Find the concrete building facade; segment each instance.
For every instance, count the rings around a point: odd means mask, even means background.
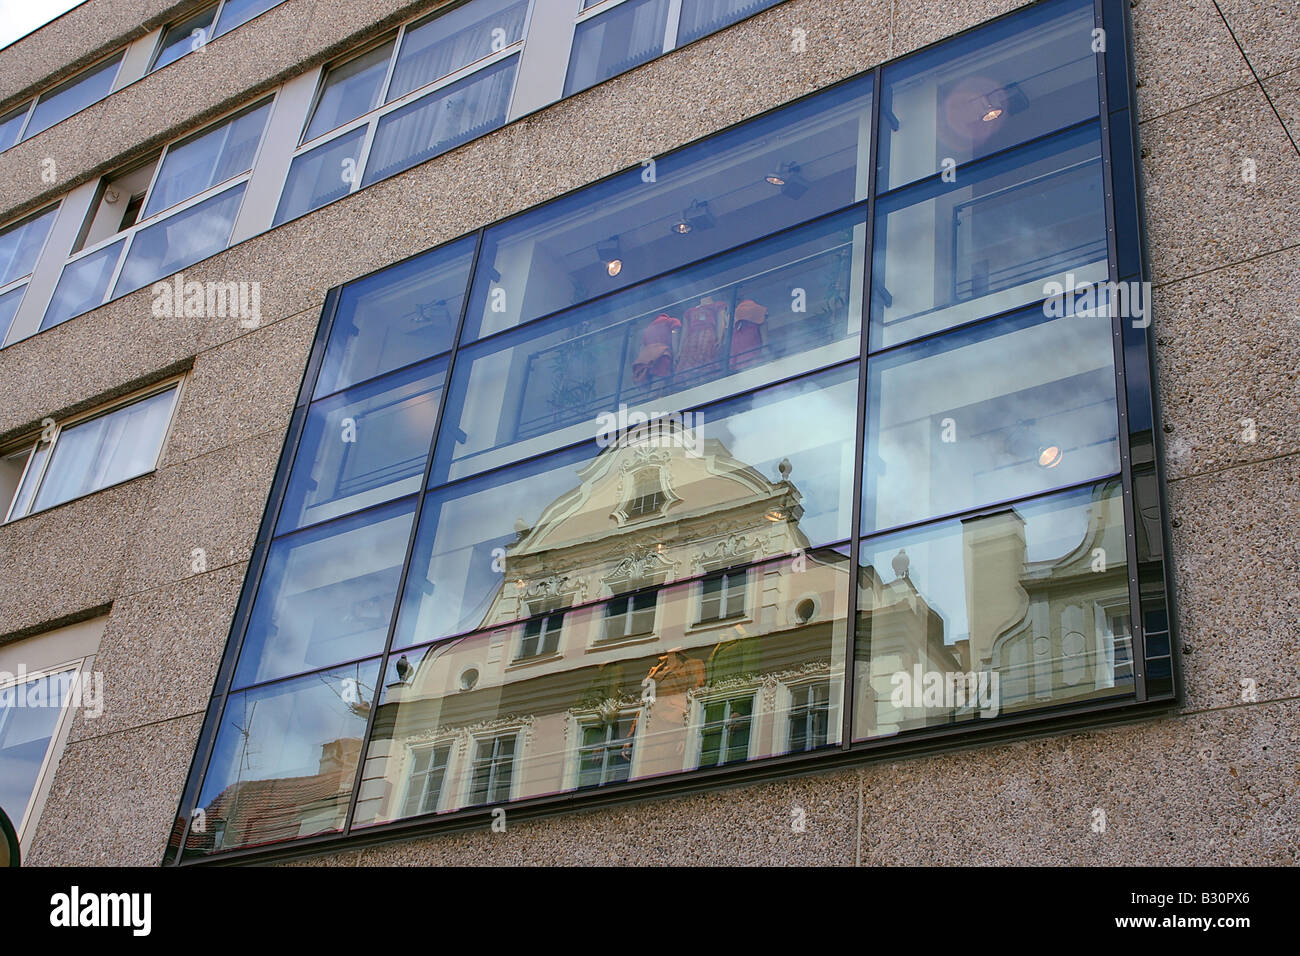
[[[11,507],[0,539],[0,672],[65,673],[103,691],[99,705],[57,708],[11,750],[30,777],[14,819],[31,865],[154,865],[222,858],[205,809],[242,860],[298,859],[307,864],[1290,864],[1300,856],[1300,425],[1298,419],[1300,228],[1300,21],[1284,0],[1134,0],[1096,4],[1097,23],[1131,22],[1132,89],[1150,307],[1162,472],[1148,451],[1150,488],[1134,491],[1136,460],[1067,482],[952,504],[939,541],[865,534],[856,483],[838,508],[833,479],[794,454],[757,468],[742,414],[713,393],[695,403],[729,426],[694,454],[627,441],[603,448],[567,486],[536,478],[538,515],[514,520],[500,588],[444,628],[441,608],[419,610],[420,638],[400,644],[397,606],[384,610],[378,649],[328,659],[377,662],[358,699],[339,698],[361,724],[322,736],[319,769],[281,786],[215,785],[223,708],[242,686],[237,652],[278,535],[313,396],[347,284],[462,238],[478,262],[487,227],[676,151],[792,103],[846,103],[886,65],[997,18],[1051,6],[998,0],[793,0],[745,5],[689,29],[689,3],[663,0],[673,35],[629,70],[608,66],[596,22],[640,1],[496,3],[489,51],[424,86],[373,99],[308,140],[304,128],[329,107],[331,68],[363,67],[400,91],[402,40],[484,1],[286,0],[277,4],[89,0],[0,52],[0,135],[21,111],[0,163],[0,232],[43,228],[32,262],[7,267],[0,297],[18,292],[0,355],[0,444]],[[854,737],[884,739],[982,720],[976,707],[890,702],[893,673],[998,673],[1006,718],[1039,706],[1121,699],[1160,657],[1170,669],[1170,693],[1148,707],[997,726],[998,733],[839,753],[825,763],[781,761],[795,735],[835,751],[841,719]],[[1139,583],[1128,532],[1145,531],[1168,581],[1170,650],[1134,652],[1120,635]],[[539,758],[501,790],[502,743],[480,753],[486,725],[524,713],[510,693],[547,701],[527,722]],[[917,560],[930,547],[961,555],[966,587],[1015,593],[1015,606],[972,600],[960,626]],[[401,144],[401,125],[435,97],[492,103],[508,71],[514,85],[474,124],[448,107],[428,156]],[[29,135],[47,93],[116,56],[114,81],[81,110]],[[100,447],[145,436],[55,491],[59,448]],[[1039,508],[1075,513],[1086,534],[1043,552]],[[814,344],[829,351],[865,331],[875,298],[823,296],[859,323]],[[823,213],[849,217],[884,191],[873,153],[848,201]],[[609,517],[635,568],[613,567],[582,522]],[[636,592],[662,588],[651,642],[637,649]],[[629,778],[651,779],[632,799],[558,799]],[[670,674],[651,714],[637,714],[645,677]],[[450,351],[446,405],[476,351]],[[397,559],[403,571],[425,557],[413,524]],[[747,272],[725,324],[734,359]],[[673,726],[642,752],[623,749],[657,721]],[[1110,264],[1119,256],[1134,230],[1111,219]],[[976,515],[977,505],[1032,496],[1032,507]],[[1089,375],[1084,342],[1052,360]],[[658,374],[643,337],[627,367]],[[426,823],[366,833],[366,826],[424,813]],[[428,802],[411,785],[437,774],[445,792]],[[624,629],[625,653],[601,649],[612,621]],[[524,668],[496,645],[551,655]],[[548,619],[560,614],[566,644],[547,645]],[[1034,635],[1050,634],[1049,663],[1036,666]],[[332,193],[318,189],[324,165],[342,171]],[[717,763],[713,783],[677,771]],[[1060,450],[1038,445],[1039,465],[1054,470]],[[871,281],[844,260],[849,289]],[[1019,109],[1008,93],[983,115]],[[817,388],[837,387],[829,358]],[[879,526],[914,531],[906,514]],[[599,603],[631,595],[621,613]],[[743,564],[744,585],[720,575]]]

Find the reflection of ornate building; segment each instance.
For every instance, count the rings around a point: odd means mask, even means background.
[[[479,631],[417,652],[406,680],[388,684],[366,769],[357,820],[370,821],[675,772],[837,742],[845,637],[847,558],[837,551],[809,548],[798,524],[803,506],[786,461],[771,480],[733,457],[712,438],[696,448],[670,430],[655,440],[641,436],[608,448],[578,471],[576,488],[552,503],[530,528],[519,522],[518,537],[506,550],[504,579]]]

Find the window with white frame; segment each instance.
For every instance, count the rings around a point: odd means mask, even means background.
[[[826,745],[833,740],[830,730],[830,686],[829,679],[802,683],[789,687],[790,702],[788,716],[788,729],[787,752],[796,753],[812,750]]]
[[[701,715],[699,735],[700,749],[698,767],[709,767],[747,760],[750,753],[751,732],[756,694],[750,692],[743,695],[700,701]]]
[[[0,343],[4,342],[22,299],[29,278],[46,241],[58,207],[56,203],[0,229]]]
[[[618,595],[608,601],[604,608],[604,640],[611,641],[651,634],[654,630],[658,597],[658,589],[651,589]]]
[[[702,579],[701,584],[700,610],[698,622],[702,624],[726,620],[745,615],[748,574],[747,569],[741,568],[718,571]]]
[[[518,740],[518,732],[512,732],[476,739],[474,743],[474,755],[472,760],[469,804],[476,805],[504,802],[510,800],[515,756]]]
[[[171,380],[106,410],[95,411],[47,428],[39,437],[0,456],[0,489],[7,494],[8,509],[6,520],[14,520],[125,481],[154,470],[175,409],[180,388],[180,380]]]
[[[529,620],[525,624],[516,659],[521,660],[536,657],[556,654],[565,614],[562,610],[547,615]]]
[[[439,808],[452,748],[449,743],[413,748],[411,752],[411,768],[403,815],[412,815],[433,812]]]
[[[103,684],[91,670],[107,618],[100,617],[6,644],[0,651],[0,806],[14,825],[24,854],[30,850],[38,819],[76,711],[93,720],[103,713]]]
[[[274,221],[275,226],[320,207],[362,187],[398,173],[479,136],[505,123],[531,0],[472,0],[449,10],[440,10],[401,26],[395,36],[327,69],[305,126],[299,149],[291,164]]]
[[[109,95],[117,78],[124,51],[120,50],[82,71],[75,76],[45,91],[28,103],[0,117],[0,150],[7,149],[49,128]]]
[[[634,744],[635,712],[624,712],[610,718],[596,717],[579,724],[578,775],[576,786],[581,787],[596,787],[628,780],[631,772]]]
[[[189,266],[227,247],[272,106],[268,98],[167,146],[157,161],[106,178],[89,216],[77,249],[64,267],[42,321],[42,331]]]
[[[581,91],[649,61],[673,49],[712,33],[775,4],[781,0],[581,0],[564,90],[565,96]]]
[[[223,0],[170,25],[164,29],[150,67],[150,72],[155,71],[202,47],[216,37],[228,32],[277,5],[284,0]]]

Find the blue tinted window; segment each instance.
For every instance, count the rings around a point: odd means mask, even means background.
[[[1106,280],[1108,273],[1105,212],[1099,128],[1090,125],[962,169],[955,182],[933,179],[882,198],[876,206],[871,347],[887,346],[1044,299],[1047,283],[1073,281],[1079,284]]]
[[[682,0],[677,41],[679,46],[714,32],[775,4],[781,0]]]
[[[431,442],[442,388],[445,362],[441,360],[389,375],[314,403],[309,413],[279,520],[279,532],[346,514],[419,490]]]
[[[0,294],[0,345],[3,345],[23,297],[26,285]]]
[[[488,132],[504,123],[519,57],[512,56],[386,115],[379,119],[362,186],[396,174]]]
[[[383,651],[412,520],[413,498],[278,538],[272,545],[250,618],[236,673],[237,687],[312,670]]]
[[[466,326],[466,340],[504,329],[694,262],[745,241],[783,229],[864,198],[870,134],[870,78],[852,82],[659,159],[497,225],[487,231]]]
[[[42,331],[97,307],[103,303],[125,240],[119,240],[110,245],[82,257],[65,265],[45,313],[40,327]]]
[[[32,113],[31,118],[22,137],[26,140],[109,95],[123,55],[119,54],[100,63],[40,96]]]
[[[441,247],[348,284],[342,292],[314,395],[318,397],[449,350],[464,300],[475,242],[472,236]]]
[[[168,28],[162,37],[151,71],[160,69],[197,49],[207,42],[213,19],[217,11],[216,4],[190,18]]]
[[[53,207],[27,218],[0,231],[0,287],[31,273],[53,222],[57,207]]]
[[[309,141],[366,113],[377,106],[392,54],[393,46],[391,41],[329,70],[324,81],[308,127],[303,137],[303,141]]]
[[[1104,308],[1093,316],[1071,315],[1047,320],[1040,309],[1033,309],[880,355],[869,362],[862,529],[866,533],[954,513],[991,502],[1012,499],[1114,474],[1119,470],[1118,429],[1111,324]]]
[[[944,171],[946,160],[949,168],[1098,115],[1099,107],[1096,55],[1093,51],[1093,4],[1088,0],[1059,0],[1039,5],[1017,17],[1002,20],[886,68],[883,74],[879,188],[888,189]],[[956,172],[959,183],[966,171]]]
[[[244,192],[243,184],[231,188],[139,231],[135,234],[113,294],[119,296],[143,287],[158,279],[178,271],[226,248]]]
[[[270,110],[269,101],[250,109],[169,147],[151,190],[143,219],[250,169]]]
[[[456,477],[592,436],[596,417],[621,405],[663,411],[695,405],[857,355],[861,310],[861,272],[851,265],[865,256],[865,211],[854,211],[793,230],[463,350],[457,366],[447,422],[439,442],[438,469]]]
[[[628,0],[618,6],[578,24],[575,31],[564,91],[566,97],[644,63],[663,53],[670,0]]]
[[[222,7],[218,21],[215,28],[214,35],[219,36],[230,31],[275,6],[283,0],[227,0]]]
[[[367,129],[363,126],[296,157],[291,164],[273,224],[278,225],[319,208],[348,194],[358,174],[358,164]]]
[[[454,72],[521,39],[529,0],[473,0],[448,12],[437,11],[431,16],[408,27],[404,35],[386,99],[391,101]]]
[[[16,141],[30,107],[30,102],[4,116],[0,116],[0,150],[9,149]]]

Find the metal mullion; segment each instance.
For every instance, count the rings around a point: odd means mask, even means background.
[[[13,515],[13,509],[18,495],[22,490],[29,471],[32,465],[32,461],[43,441],[38,437],[28,452],[28,456],[19,479],[15,487],[14,494],[7,507],[4,522],[7,523],[18,518],[24,517],[26,515]],[[50,443],[52,451],[53,439]],[[33,493],[33,501],[35,494],[35,489]]]
[[[309,140],[301,141],[293,150],[291,159],[295,159],[304,154],[326,145],[372,122],[377,108],[376,108],[322,133]],[[310,124],[311,116],[315,109],[314,104],[309,113],[306,123]]]
[[[211,726],[207,725],[207,712],[196,743],[189,773],[183,785],[177,815],[185,817],[172,866],[182,865],[195,807],[187,806],[191,783],[193,787],[192,800],[197,805],[205,783],[234,679],[235,666],[242,651],[252,608],[258,594],[292,468],[300,447],[310,399],[337,314],[341,291],[337,286],[327,293],[322,309],[322,318],[305,367],[298,398],[293,411],[249,562],[208,706],[218,700]]]
[[[1111,316],[1122,490],[1129,600],[1132,609],[1130,627],[1135,690],[1138,700],[1146,701],[1146,655],[1139,569],[1136,542],[1136,505],[1133,486],[1124,339],[1122,325],[1126,320],[1112,302],[1107,302]],[[1108,278],[1111,290],[1118,287],[1119,276],[1114,199],[1113,168],[1109,127],[1110,123],[1105,53],[1095,54],[1100,114],[1105,214],[1107,234]],[[1094,26],[1100,24],[1105,31],[1103,0],[1094,0]]]
[[[124,242],[106,288],[104,297],[95,309],[115,299],[114,293],[129,250],[137,233],[133,230],[124,235]]]
[[[385,76],[378,93],[378,101],[374,109],[377,110],[385,105],[398,58],[407,32],[407,27],[411,21],[406,21],[399,26],[393,41],[393,49]],[[326,74],[322,73],[322,85]]]
[[[424,503],[428,497],[428,485],[436,456],[442,423],[451,397],[450,387],[461,336],[470,304],[469,290],[477,268],[485,230],[479,229],[475,249],[465,281],[466,287],[444,379],[445,383],[434,424],[421,482],[416,492],[416,500],[407,546],[399,576],[384,649],[379,659],[379,667],[371,706],[361,744],[354,782],[341,831],[345,835],[351,831],[368,756],[395,633],[402,606],[402,600],[419,532]]]
[[[345,195],[351,195],[360,190],[361,186],[377,132],[378,122],[378,116],[372,116],[367,120],[366,127],[354,172],[354,179],[350,186],[350,191]]]
[[[867,374],[871,322],[873,285],[875,196],[878,163],[882,84],[882,67],[878,65],[873,72],[872,113],[867,157],[868,173],[864,248],[863,293],[859,331],[858,384],[855,430],[851,515],[848,563],[848,582],[845,662],[842,682],[840,749],[847,750],[852,744],[855,712],[856,661],[862,505],[864,474],[865,437],[868,399]]]
[[[16,137],[12,145],[16,146],[24,141],[24,136],[37,103],[41,95],[37,94],[30,101],[23,120]]]
[[[668,53],[677,48],[682,0],[670,0],[666,18],[664,42],[661,56]]]

